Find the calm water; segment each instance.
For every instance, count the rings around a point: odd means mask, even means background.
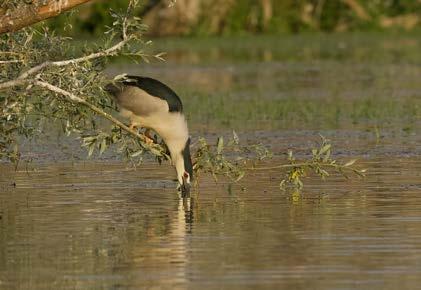
[[[224,47],[220,49],[192,48],[184,55],[177,47],[168,54],[168,63],[148,66],[118,65],[110,68],[110,72],[125,71],[159,77],[179,91],[187,107],[194,140],[204,133],[210,140],[235,128],[245,143],[263,142],[276,154],[272,163],[282,163],[286,151],[292,147],[300,157],[306,157],[320,134],[332,140],[335,157],[344,160],[358,157],[362,168],[369,168],[367,179],[346,180],[334,175],[325,181],[306,177],[304,192],[281,192],[278,187],[281,171],[260,171],[251,173],[240,183],[233,186],[223,182],[216,184],[206,175],[191,198],[183,200],[176,194],[173,169],[166,164],[160,166],[148,161],[136,170],[128,167],[113,153],[88,161],[83,161],[86,154],[77,143],[56,136],[25,144],[25,157],[35,160],[28,168],[22,163],[16,172],[11,165],[0,163],[0,289],[295,289],[417,289],[421,281],[421,87],[420,50],[415,50],[418,39],[389,48],[377,41],[375,47],[381,56],[379,61],[365,46],[339,56],[334,48],[319,46],[319,55],[299,40],[287,42],[287,51],[274,47],[267,52],[257,43],[248,45],[246,50],[239,48],[229,55]],[[358,47],[353,41],[339,47]]]
[[[277,187],[278,172],[268,172],[252,175],[229,191],[226,184],[216,185],[209,180],[202,182],[199,190],[191,200],[181,200],[173,189],[173,183],[164,181],[172,178],[172,169],[167,166],[146,165],[140,170],[128,169],[120,164],[97,162],[41,166],[35,171],[12,171],[3,165],[1,178],[0,289],[163,289],[277,289],[281,286],[292,289],[415,289],[421,280],[421,160],[412,157],[365,162],[372,172],[364,182],[358,181],[344,182],[342,178],[331,178],[326,182],[307,180],[308,188],[303,194],[280,192]],[[16,182],[16,188],[9,183]]]

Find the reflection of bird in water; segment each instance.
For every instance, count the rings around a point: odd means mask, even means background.
[[[187,124],[183,111],[182,103],[180,99],[173,90],[159,81],[148,77],[132,76],[128,76],[123,80],[106,86],[106,90],[114,96],[120,109],[122,115],[130,119],[130,128],[141,127],[146,128],[145,135],[150,142],[154,142],[149,135],[149,129],[154,130],[163,140],[169,149],[172,162],[175,167],[178,181],[181,187],[183,194],[188,194],[193,176],[190,152],[190,141]]]

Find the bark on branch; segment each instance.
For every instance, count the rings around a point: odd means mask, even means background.
[[[22,28],[41,21],[56,16],[81,4],[91,1],[92,0],[33,0],[29,5],[23,1],[15,8],[10,9],[0,8],[0,34],[17,31]]]

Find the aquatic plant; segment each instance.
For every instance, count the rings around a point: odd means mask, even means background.
[[[246,175],[247,171],[280,170],[280,181],[279,186],[283,191],[289,187],[300,189],[303,187],[303,178],[311,173],[319,176],[323,179],[331,175],[333,171],[347,178],[352,174],[363,178],[367,169],[360,169],[354,165],[357,160],[353,159],[343,163],[332,158],[332,146],[329,140],[321,136],[321,141],[319,145],[311,150],[311,157],[306,159],[297,160],[294,156],[292,150],[288,150],[286,161],[284,164],[273,165],[269,167],[260,166],[259,162],[273,157],[273,153],[268,150],[263,144],[258,144],[246,146],[241,146],[237,135],[234,131],[232,138],[225,145],[222,137],[217,138],[217,144],[213,146],[208,144],[204,138],[199,138],[198,147],[194,156],[195,162],[194,169],[199,179],[202,173],[208,173],[212,175],[217,182],[217,176],[223,176],[227,178],[232,182],[236,182],[242,179]],[[229,154],[232,158],[228,158]]]

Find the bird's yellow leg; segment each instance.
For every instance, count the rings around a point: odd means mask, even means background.
[[[129,129],[134,130],[137,128],[136,124],[132,121],[131,120],[129,127]]]
[[[143,135],[145,136],[145,142],[148,144],[153,144],[154,142],[154,140],[152,136],[151,135],[151,130],[147,128],[144,133]]]
[[[148,128],[147,127],[144,133],[145,136],[152,140],[154,140],[154,137],[152,135],[152,130]]]
[[[145,142],[150,145],[154,143],[154,140],[152,136],[151,135],[151,131],[150,129],[146,129],[144,133],[142,134],[145,138]],[[129,129],[134,130],[140,128],[139,124],[134,122],[131,119],[131,122],[129,126]]]

